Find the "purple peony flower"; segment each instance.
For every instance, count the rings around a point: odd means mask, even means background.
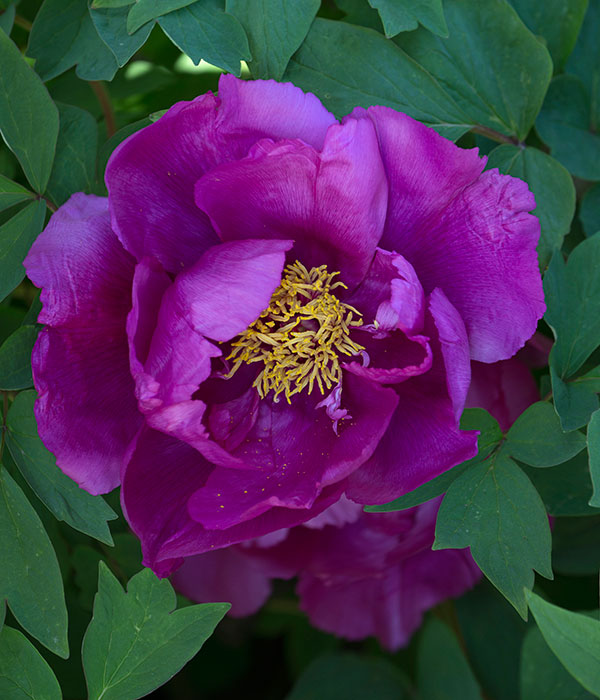
[[[186,557],[309,521],[346,494],[354,502],[382,503],[411,490],[476,453],[476,433],[457,428],[470,381],[470,359],[488,363],[512,356],[532,334],[545,308],[535,249],[540,230],[533,197],[522,181],[487,170],[476,150],[463,150],[409,117],[384,107],[358,108],[340,123],[313,97],[286,83],[246,82],[224,75],[218,92],[174,105],[159,121],[131,136],[115,150],[106,170],[108,199],[78,193],[59,209],[34,245],[25,263],[29,277],[42,291],[44,329],[33,352],[39,432],[64,472],[93,494],[109,491],[120,483],[124,512],[143,545],[145,565],[166,576]]]

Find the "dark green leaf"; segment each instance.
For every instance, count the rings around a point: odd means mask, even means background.
[[[25,270],[22,264],[29,249],[43,228],[45,218],[46,206],[42,200],[33,202],[20,211],[0,227],[0,301],[6,297],[23,279],[25,275]]]
[[[529,29],[536,35],[540,35],[545,39],[554,64],[555,72],[561,72],[566,61],[573,49],[584,17],[587,5],[587,0],[546,0],[542,3],[537,0],[509,0]]]
[[[586,387],[590,392],[600,393],[600,366],[598,366],[586,373],[574,379],[572,383],[578,385]]]
[[[434,549],[470,547],[472,555],[483,572],[513,605],[525,618],[528,610],[523,588],[531,588],[534,581],[534,569],[547,578],[553,578],[550,562],[551,538],[547,515],[539,495],[525,474],[509,457],[499,452],[483,462],[472,467],[455,480],[448,490],[438,513]]]
[[[560,163],[550,156],[535,148],[522,148],[507,144],[496,147],[489,155],[487,168],[499,168],[500,172],[525,180],[535,196],[537,206],[534,212],[541,222],[541,236],[537,247],[540,266],[544,269],[555,250],[560,249],[565,235],[569,232],[571,223],[575,210],[575,190],[572,179],[568,172]]]
[[[587,429],[587,439],[589,459],[589,467],[594,490],[592,497],[589,502],[591,506],[600,508],[600,410],[597,410],[592,416]]]
[[[556,520],[553,529],[553,567],[557,572],[571,576],[597,576],[600,569],[600,515],[584,517],[560,518]]]
[[[540,467],[551,467],[567,461],[583,450],[586,444],[585,436],[578,431],[568,432],[563,432],[557,415],[551,404],[547,402],[538,402],[526,409],[517,419],[508,432],[504,449],[514,458],[531,466]]]
[[[600,183],[595,185],[587,191],[580,204],[579,217],[583,227],[586,236],[591,236],[600,231]]]
[[[241,60],[246,60],[250,58],[247,38],[241,25],[235,17],[223,11],[222,1],[217,0],[204,0],[188,7],[166,14],[158,19],[158,23],[173,43],[189,56],[194,63],[198,64],[202,58],[207,62],[222,68],[238,76],[241,74]]]
[[[598,92],[600,84],[600,43],[598,39],[598,29],[600,25],[600,0],[589,0],[583,24],[574,49],[566,66],[566,72],[579,77],[584,83],[593,108],[592,113],[592,124],[597,131],[599,126],[600,112],[600,106],[598,102]]]
[[[58,682],[51,669],[41,655],[22,633],[17,630],[4,626],[0,632],[0,696],[5,700],[60,700],[62,696]]]
[[[184,7],[194,4],[197,0],[137,0],[136,4],[131,7],[127,20],[127,31],[131,34],[148,22],[161,16]]]
[[[76,529],[107,544],[112,544],[111,534],[106,521],[118,517],[100,496],[93,496],[82,489],[56,466],[55,458],[44,446],[39,438],[34,413],[35,391],[19,393],[9,410],[7,418],[7,445],[15,462],[31,487],[57,519],[63,520]]]
[[[16,3],[12,3],[2,12],[0,12],[0,30],[4,31],[8,35],[10,35],[13,26],[16,13]],[[2,8],[0,2],[0,11]]]
[[[599,408],[599,402],[592,384],[581,382],[577,380],[565,382],[559,377],[555,370],[551,365],[550,370],[554,403],[556,410],[559,415],[563,430],[570,431],[585,426],[589,421],[593,412]],[[552,363],[552,353],[550,357]]]
[[[470,466],[487,458],[492,450],[502,438],[502,433],[496,420],[482,408],[465,409],[461,421],[461,430],[479,430],[480,434],[478,438],[478,452],[477,456],[449,470],[414,490],[402,496],[387,504],[366,506],[364,510],[368,512],[390,512],[407,509],[430,500],[447,491],[450,484]]]
[[[529,630],[523,644],[521,671],[521,700],[568,700],[592,700],[593,696],[588,693],[564,668],[551,651],[538,628],[534,627]]]
[[[226,10],[239,20],[248,37],[252,59],[249,67],[253,76],[257,78],[271,78],[280,80],[293,53],[299,48],[307,33],[320,5],[319,0],[297,0],[292,3],[285,0],[260,0],[260,3],[249,3],[245,0],[227,0]]]
[[[432,32],[444,37],[448,37],[448,29],[446,24],[441,0],[421,0],[417,3],[412,0],[369,0],[369,5],[378,10],[387,37],[395,37],[399,32],[415,30],[419,23]]]
[[[134,4],[135,0],[92,0],[91,7],[92,9],[103,8],[117,8],[126,6]]]
[[[553,156],[563,164],[572,174],[585,179],[600,180],[600,134],[590,129],[592,122],[592,106],[585,85],[580,78],[569,75],[560,75],[552,80],[541,111],[536,121],[536,128],[541,138],[549,147]]]
[[[286,700],[363,700],[367,698],[377,698],[377,700],[402,700],[404,680],[399,670],[385,659],[364,657],[351,653],[334,653],[324,655],[313,662],[300,677]]]
[[[51,170],[54,157],[59,125],[57,109],[40,79],[27,63],[16,46],[4,32],[0,32],[0,64],[2,68],[0,75],[0,131],[8,146],[18,159],[29,182],[36,192],[43,193],[46,187]]]
[[[119,66],[124,66],[129,60],[142,46],[146,41],[154,25],[152,21],[130,35],[127,30],[127,18],[129,11],[128,7],[113,8],[91,9],[91,16],[95,27],[100,37],[108,46],[113,53]]]
[[[95,29],[86,0],[45,0],[34,21],[29,40],[28,55],[36,59],[36,70],[44,80],[49,80],[59,75],[73,66],[77,64],[76,75],[84,80],[112,80],[119,66],[114,55],[100,37]]]
[[[2,554],[2,565],[0,569],[0,599],[5,598],[17,621],[33,636],[54,653],[64,658],[68,657],[67,628],[67,618],[62,579],[54,550],[38,516],[19,487],[4,468],[0,468],[0,550]]]
[[[0,211],[31,198],[34,197],[34,194],[19,184],[14,182],[0,174]]]
[[[90,700],[132,700],[147,694],[164,683],[197,653],[229,608],[229,604],[219,603],[189,606],[174,612],[177,597],[167,579],[159,580],[149,569],[145,569],[131,579],[126,593],[104,563],[100,561],[98,591],[94,604],[94,615],[84,638],[82,654]]]
[[[31,353],[39,332],[39,327],[31,325],[25,325],[16,330],[0,347],[0,390],[7,390],[11,391],[28,388],[34,385],[31,370]]]
[[[596,696],[600,695],[600,622],[584,615],[562,609],[544,600],[532,592],[526,592],[528,604],[547,644],[563,665],[580,684]]]

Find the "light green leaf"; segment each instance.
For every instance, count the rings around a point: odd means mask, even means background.
[[[589,189],[584,196],[580,203],[579,218],[583,227],[586,236],[591,236],[600,231],[600,182]]]
[[[0,301],[6,297],[23,279],[25,275],[25,270],[22,264],[29,249],[43,228],[45,218],[46,206],[44,201],[40,200],[28,205],[0,227]]]
[[[260,0],[260,3],[249,3],[245,0],[227,0],[226,11],[237,18],[248,36],[252,60],[249,67],[253,77],[280,80],[293,53],[299,48],[307,33],[320,5],[319,0],[296,0],[292,4],[286,0]]]
[[[538,402],[527,408],[517,419],[508,432],[506,442],[503,449],[514,458],[531,466],[538,467],[551,467],[567,461],[583,450],[586,445],[585,435],[577,431],[567,432],[562,431],[559,419],[551,404],[547,402]]]
[[[114,55],[119,66],[124,66],[135,53],[144,45],[155,23],[150,22],[132,34],[128,34],[127,27],[128,7],[106,8],[95,9],[92,4],[91,15],[95,27],[100,37],[108,46]]]
[[[587,429],[587,439],[589,459],[589,465],[591,477],[594,489],[592,497],[589,502],[591,506],[600,508],[600,410],[597,410],[592,416]]]
[[[0,174],[0,211],[19,203],[25,201],[34,197],[34,194],[22,186]]]
[[[131,8],[127,20],[127,31],[132,34],[145,24],[150,21],[173,11],[177,10],[195,3],[197,0],[138,0]]]
[[[536,198],[536,208],[533,213],[540,219],[541,235],[537,248],[540,265],[542,269],[546,267],[554,251],[562,247],[564,236],[568,233],[575,210],[575,188],[570,174],[560,163],[550,156],[535,148],[522,148],[507,144],[496,147],[488,156],[487,168],[499,168],[500,172],[525,180]]]
[[[500,452],[483,462],[472,467],[455,480],[448,490],[438,513],[434,549],[470,547],[471,554],[482,571],[513,605],[522,617],[526,618],[527,606],[523,588],[533,587],[534,569],[547,578],[553,578],[550,562],[551,538],[547,515],[539,495],[525,474],[509,457]]]
[[[417,673],[419,696],[425,700],[450,700],[459,698],[463,700],[481,700],[481,692],[472,671],[467,662],[456,637],[442,621],[432,617],[425,625],[420,635],[417,663]]]
[[[68,657],[67,626],[67,616],[62,579],[54,550],[38,516],[19,487],[4,468],[0,468],[0,550],[2,554],[2,565],[0,569],[0,600],[5,598],[13,614],[22,627],[54,653],[64,658]]]
[[[5,142],[18,159],[29,182],[36,192],[44,193],[53,163],[58,132],[58,112],[45,87],[39,78],[27,63],[16,46],[4,32],[0,32],[0,64],[3,68],[0,72],[0,131]]]
[[[480,434],[478,438],[478,453],[474,458],[452,468],[414,490],[386,504],[365,506],[364,511],[369,512],[390,512],[404,510],[428,501],[447,491],[451,483],[467,469],[471,466],[487,458],[502,438],[502,432],[496,420],[482,408],[465,409],[461,421],[460,426],[462,430],[479,430]]]
[[[45,80],[49,80],[59,75],[76,64],[76,75],[83,80],[112,80],[119,66],[114,55],[98,34],[94,26],[86,0],[45,0],[34,21],[29,40],[28,55],[36,59],[36,71]]]
[[[63,205],[73,193],[83,191],[88,192],[92,191],[94,185],[98,132],[96,120],[89,112],[74,106],[58,103],[60,118],[60,128],[54,165],[48,186],[48,193],[56,204]]]
[[[246,60],[250,58],[247,38],[241,25],[235,17],[223,11],[223,4],[218,0],[205,0],[165,15],[158,19],[159,24],[167,36],[197,65],[201,59],[226,70],[238,76],[241,74],[241,60]]]
[[[5,700],[61,700],[62,696],[59,684],[49,665],[24,635],[17,630],[4,626],[0,632],[0,696]]]
[[[596,696],[600,695],[600,622],[584,615],[566,610],[547,602],[529,590],[526,594],[530,609],[547,644],[570,674],[585,688]]]
[[[586,383],[577,379],[564,382],[551,364],[550,372],[555,409],[560,417],[561,425],[564,431],[570,431],[585,426],[589,421],[594,411],[598,409],[599,402],[592,384]],[[549,362],[553,361],[551,353]]]
[[[389,38],[396,36],[400,32],[415,30],[419,23],[432,32],[444,37],[448,37],[448,28],[446,24],[441,0],[390,0],[369,0],[369,4],[378,11],[385,30],[385,35]]]
[[[74,528],[112,546],[112,538],[106,521],[118,517],[100,496],[93,496],[82,489],[56,466],[55,458],[44,446],[39,437],[34,413],[35,391],[26,391],[18,394],[8,412],[6,440],[10,452],[19,469],[35,493],[55,516],[58,520],[63,520]]]
[[[163,684],[197,653],[229,608],[229,604],[219,603],[189,606],[173,612],[176,604],[175,592],[166,579],[160,580],[147,568],[130,579],[126,593],[104,563],[100,561],[98,591],[94,604],[94,615],[84,637],[82,653],[90,700],[133,700],[147,694]]]
[[[39,327],[32,325],[23,325],[7,338],[0,347],[0,390],[13,391],[28,388],[34,385],[31,370],[31,353],[39,332]]]

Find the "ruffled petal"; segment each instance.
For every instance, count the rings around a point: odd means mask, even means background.
[[[295,241],[293,255],[309,268],[327,263],[330,270],[341,271],[340,279],[350,286],[358,285],[366,273],[383,230],[387,203],[387,184],[374,130],[369,121],[353,120],[343,125],[330,126],[321,153],[300,140],[278,142],[260,141],[245,159],[217,167],[200,179],[196,186],[196,201],[199,207],[208,214],[215,229],[223,240],[246,238],[289,238]]]

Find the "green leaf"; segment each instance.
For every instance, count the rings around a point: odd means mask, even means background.
[[[571,381],[573,384],[585,387],[591,392],[600,393],[600,366],[599,366]]]
[[[106,8],[116,8],[128,6],[134,4],[135,0],[93,0],[91,4],[91,9]]]
[[[127,18],[129,11],[128,7],[108,8],[95,9],[92,5],[91,14],[94,25],[100,37],[108,46],[114,55],[119,66],[124,66],[135,53],[144,45],[154,25],[152,21],[148,23],[143,27],[131,34],[127,32]]]
[[[147,694],[163,684],[197,653],[229,608],[229,604],[219,603],[189,606],[174,612],[176,595],[167,579],[159,580],[150,569],[144,569],[130,580],[126,593],[104,563],[100,561],[98,591],[94,604],[94,615],[84,637],[82,653],[90,700],[132,700]]]
[[[171,41],[190,57],[196,65],[203,59],[207,62],[222,68],[238,76],[241,74],[241,60],[246,60],[250,58],[247,38],[241,25],[235,17],[224,12],[221,0],[202,0],[202,1],[160,17],[158,23]]]
[[[145,24],[150,21],[171,12],[185,7],[195,3],[197,0],[138,0],[131,8],[127,20],[127,31],[132,34]]]
[[[419,695],[426,700],[481,700],[481,693],[472,671],[467,662],[456,637],[444,623],[435,618],[430,618],[421,633],[419,644],[417,672]]]
[[[58,520],[63,520],[74,528],[112,546],[112,538],[106,521],[118,517],[101,496],[93,496],[82,489],[56,466],[55,458],[44,446],[39,437],[34,413],[35,391],[28,391],[18,394],[8,412],[6,440],[10,452],[19,469],[33,490]]]
[[[563,665],[581,685],[596,696],[600,695],[600,622],[584,615],[566,610],[547,602],[532,592],[526,592],[527,598],[530,609],[547,644]]]
[[[587,191],[580,203],[579,218],[583,227],[586,236],[591,236],[600,231],[600,182]]]
[[[591,477],[594,489],[593,494],[589,502],[591,506],[600,508],[600,410],[596,410],[593,414],[587,429],[587,439],[589,459],[589,465]]]
[[[534,569],[547,578],[553,578],[550,562],[551,538],[547,515],[539,495],[525,474],[509,457],[500,452],[485,461],[470,468],[451,484],[438,513],[434,549],[470,547],[471,553],[481,570],[525,619],[527,612],[524,587],[531,588],[534,581]]]
[[[544,289],[547,307],[545,319],[552,329],[556,339],[550,358],[550,365],[563,380],[572,376],[581,366],[600,343],[600,235],[585,240],[572,251],[566,266],[559,252],[554,255],[544,279]]]
[[[96,120],[89,112],[74,106],[58,103],[60,118],[60,128],[54,165],[48,186],[48,194],[56,204],[61,205],[75,192],[91,192],[94,186],[98,132]]]
[[[31,325],[24,325],[17,329],[0,347],[0,390],[13,391],[31,387],[33,383],[31,368],[31,353],[39,332],[39,327]]]
[[[566,66],[566,72],[580,78],[584,84],[592,106],[592,126],[597,131],[600,124],[600,106],[598,100],[600,85],[600,44],[598,40],[598,28],[600,24],[600,0],[589,0],[584,20],[574,49]]]
[[[420,0],[416,2],[412,0],[369,0],[369,4],[378,11],[385,30],[385,35],[389,38],[396,36],[399,32],[415,30],[419,23],[435,34],[445,37],[448,37],[448,28],[446,24],[441,0]]]
[[[8,35],[11,33],[13,26],[16,13],[16,3],[11,3],[4,11],[0,13],[0,29]],[[0,3],[0,10],[2,7],[2,3]]]
[[[589,421],[593,412],[598,409],[599,403],[598,398],[595,394],[592,385],[576,380],[565,382],[559,377],[555,369],[551,365],[550,372],[555,409],[560,417],[561,425],[564,431],[570,431],[585,426]],[[552,352],[549,359],[552,363]]]
[[[536,121],[536,128],[540,137],[549,147],[553,156],[565,166],[572,174],[585,179],[600,180],[600,134],[592,130],[592,103],[581,78],[569,75],[560,75],[552,80],[541,111]]]
[[[22,186],[0,174],[0,211],[27,200],[33,198],[34,194]]]
[[[25,270],[22,264],[29,249],[43,228],[45,218],[46,206],[44,201],[39,200],[28,205],[0,227],[0,301],[6,297],[23,279],[25,275]]]
[[[499,168],[500,172],[525,180],[536,198],[536,208],[533,213],[540,219],[541,235],[537,248],[540,267],[545,269],[554,251],[561,248],[565,235],[569,232],[571,223],[575,210],[575,188],[570,174],[560,163],[550,156],[535,148],[522,148],[507,144],[496,147],[489,155],[486,169]]]
[[[527,27],[536,35],[540,35],[545,39],[554,64],[555,72],[560,72],[564,67],[566,61],[573,49],[583,21],[587,5],[587,0],[545,0],[544,4],[536,0],[509,0]]]
[[[49,80],[59,75],[76,64],[76,75],[83,80],[112,80],[119,66],[114,55],[98,34],[94,26],[86,0],[45,0],[34,21],[29,40],[28,55],[36,59],[36,70],[43,80]]]
[[[367,698],[377,698],[377,700],[402,700],[404,680],[399,670],[387,660],[380,658],[370,658],[347,652],[326,654],[315,660],[300,677],[286,700],[363,700]]]
[[[227,0],[226,11],[237,18],[247,34],[252,58],[249,67],[253,77],[281,80],[291,56],[299,48],[307,34],[320,5],[319,0],[296,0],[292,3],[285,0],[260,0],[259,6],[255,3],[249,3],[245,0]]]
[[[44,193],[50,174],[54,157],[59,125],[57,109],[40,79],[27,63],[16,46],[4,32],[0,32],[0,64],[2,68],[0,75],[0,132],[8,146],[18,159],[29,182],[36,192]]]
[[[551,467],[567,461],[583,450],[586,444],[585,436],[578,431],[568,432],[563,432],[557,415],[551,404],[547,402],[537,402],[526,409],[517,419],[508,432],[504,449],[514,458],[531,466],[538,467]]]
[[[2,554],[2,565],[0,569],[0,599],[5,598],[13,614],[22,627],[54,653],[64,658],[68,657],[67,626],[67,616],[62,579],[55,553],[38,516],[19,487],[4,468],[0,468],[0,550]]]
[[[52,670],[41,655],[22,633],[17,630],[4,626],[0,632],[0,696],[5,700],[61,700],[62,696],[58,682]]]
[[[486,459],[494,448],[502,438],[502,433],[496,420],[483,409],[476,408],[465,410],[461,419],[461,430],[479,430],[480,434],[478,438],[478,453],[474,458],[454,467],[414,490],[386,504],[365,506],[364,511],[369,512],[390,512],[404,510],[428,501],[447,491],[451,483],[467,469],[472,465]]]
[[[538,627],[533,627],[529,631],[523,643],[520,682],[520,700],[527,700],[579,700],[589,700],[593,698],[565,669],[554,655],[546,643]]]

